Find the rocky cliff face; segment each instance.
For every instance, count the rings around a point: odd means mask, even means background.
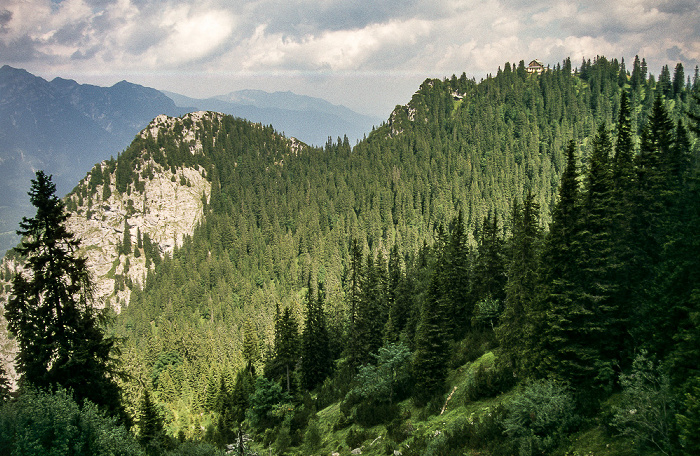
[[[131,286],[143,286],[148,270],[153,268],[152,252],[160,257],[171,254],[176,246],[181,245],[185,236],[191,236],[202,218],[211,193],[211,183],[207,180],[205,170],[200,167],[167,168],[155,162],[145,157],[137,163],[143,177],[129,185],[126,192],[121,193],[116,190],[116,170],[113,162],[104,161],[96,165],[65,199],[70,215],[66,228],[82,241],[79,254],[86,256],[96,289],[96,296],[102,306],[109,306],[118,312],[130,302]],[[196,131],[203,119],[210,119],[221,114],[198,112],[185,115],[179,125],[187,125],[179,136],[193,154],[202,154],[202,146],[197,139]],[[4,260],[0,280],[0,314],[4,315],[4,308],[11,288],[9,281],[12,272],[21,270],[21,263],[10,257]],[[8,337],[5,319],[0,316],[0,361],[5,364],[8,371],[15,377],[11,364],[16,351],[15,343]],[[150,135],[156,139],[160,130],[174,128],[177,119],[163,115],[157,117],[139,134],[144,138]],[[92,173],[101,173],[103,184],[91,185]],[[131,244],[130,254],[124,254],[125,228]],[[151,255],[145,251],[143,241],[147,237],[153,245]]]
[[[67,198],[67,206],[73,208],[73,213],[67,223],[67,228],[81,240],[82,246],[81,251],[88,259],[88,266],[93,274],[98,299],[118,312],[129,302],[130,286],[121,286],[122,282],[139,286],[144,284],[149,264],[140,239],[148,236],[161,256],[172,253],[175,247],[181,245],[185,236],[191,236],[203,215],[203,209],[209,198],[211,187],[203,168],[165,168],[151,159],[138,164],[139,168],[147,171],[148,177],[138,184],[132,183],[125,194],[117,192],[114,184],[116,180],[115,171],[111,171],[108,162],[99,163],[106,183],[87,191],[87,198],[81,197],[89,186],[92,170]],[[185,115],[192,121],[190,129],[183,131],[181,140],[191,143],[190,151],[194,154],[201,153],[202,147],[195,138],[195,131],[203,117],[217,114],[198,112]],[[153,120],[140,134],[144,137],[150,135],[155,138],[160,130],[173,128],[176,119],[162,115]],[[132,247],[129,255],[119,251],[125,239],[126,228]],[[110,190],[105,192],[104,185],[110,185]]]

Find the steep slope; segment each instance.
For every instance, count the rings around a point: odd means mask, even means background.
[[[196,166],[171,169],[155,162],[152,157],[136,156],[137,167],[143,171],[142,179],[128,185],[126,192],[117,191],[116,179],[117,166],[115,161],[104,161],[96,165],[66,199],[68,207],[74,211],[74,216],[69,219],[67,228],[81,239],[84,251],[89,259],[88,265],[94,275],[98,298],[107,300],[106,305],[112,304],[117,312],[123,304],[128,304],[131,286],[142,287],[148,272],[147,263],[151,255],[171,255],[176,247],[181,246],[184,238],[193,235],[194,229],[201,220],[211,192],[211,183],[206,180],[204,168]],[[153,140],[153,135],[157,136],[160,129],[167,130],[173,128],[176,119],[166,116],[158,116],[138,136],[143,140]],[[193,126],[210,114],[196,112],[184,116]],[[202,153],[201,143],[192,138],[190,147],[193,154]],[[152,243],[153,249],[142,256],[144,236]],[[195,136],[195,129],[183,130],[183,141]],[[133,247],[127,252],[124,246],[126,238],[133,239]],[[124,287],[124,282],[129,283],[130,287]]]

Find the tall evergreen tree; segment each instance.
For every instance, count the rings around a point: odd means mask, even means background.
[[[151,398],[150,392],[145,390],[141,401],[138,420],[139,430],[139,438],[141,445],[145,448],[146,452],[149,456],[154,456],[163,454],[167,444],[167,438],[163,424],[163,419],[158,410],[156,405]]]
[[[528,323],[527,316],[532,313],[532,300],[535,295],[542,237],[542,229],[539,223],[539,207],[532,192],[528,193],[522,205],[515,204],[513,209],[512,234],[508,251],[506,295],[504,309],[497,332],[501,353],[502,360],[517,371],[522,371],[522,361],[525,357],[523,342],[526,336]]]
[[[598,387],[609,387],[613,382],[613,366],[622,349],[621,342],[623,335],[618,321],[619,313],[616,308],[615,299],[618,293],[616,279],[619,265],[615,258],[615,240],[613,236],[615,207],[613,198],[614,190],[610,161],[612,154],[612,144],[605,124],[601,123],[593,142],[593,149],[590,159],[584,187],[583,198],[582,224],[579,234],[580,252],[578,263],[581,275],[579,304],[590,313],[590,317],[586,322],[585,332],[591,347],[595,347],[597,353],[594,361],[596,376],[593,383]]]
[[[348,347],[347,351],[350,364],[356,366],[360,364],[360,359],[362,356],[362,340],[358,328],[358,315],[360,306],[362,285],[364,281],[362,249],[355,237],[350,244],[350,271],[348,297],[348,311],[349,311],[347,335],[348,343]]]
[[[105,320],[103,314],[94,307],[93,290],[85,259],[77,255],[79,241],[64,227],[67,217],[63,202],[55,196],[56,188],[50,177],[39,170],[29,192],[31,203],[38,209],[34,218],[24,218],[17,233],[24,238],[17,250],[26,260],[27,275],[18,272],[13,279],[13,293],[8,301],[5,314],[10,332],[16,337],[19,347],[16,364],[22,383],[48,389],[59,385],[72,390],[78,400],[87,399],[106,407],[113,413],[121,413],[120,396],[115,380],[117,372],[114,355],[114,339],[106,336],[103,327]]]
[[[238,455],[244,455],[243,423],[246,417],[246,413],[249,407],[249,399],[255,389],[254,382],[254,378],[247,369],[242,369],[237,372],[230,400],[230,408],[227,412],[227,416],[236,431],[236,451]]]
[[[10,395],[10,388],[9,379],[6,371],[4,366],[0,363],[0,406],[9,399]]]
[[[471,288],[473,304],[488,299],[496,300],[502,303],[505,297],[505,285],[506,281],[504,257],[504,242],[497,215],[493,214],[485,218],[478,236],[478,243]]]
[[[679,96],[684,96],[684,91],[686,82],[685,79],[684,68],[681,62],[678,62],[674,70],[672,86],[674,95]]]
[[[420,318],[416,333],[413,369],[415,382],[414,397],[418,404],[425,404],[432,398],[443,391],[447,374],[447,362],[449,358],[449,341],[451,337],[449,321],[451,316],[443,298],[441,279],[444,273],[441,269],[444,264],[439,258],[428,289],[426,301],[421,309]]]
[[[632,222],[635,213],[634,198],[634,190],[636,183],[634,140],[632,132],[630,105],[627,93],[623,91],[621,95],[619,115],[616,127],[616,140],[612,171],[613,186],[612,201],[613,206],[612,223],[614,227],[612,234],[613,256],[612,260],[618,267],[612,279],[617,288],[615,298],[617,310],[616,318],[619,330],[615,335],[611,335],[611,345],[619,350],[621,359],[631,362],[632,358],[632,353],[635,348],[629,337],[629,329],[634,289],[631,278],[634,274],[634,265],[633,261],[636,241],[632,229]],[[626,367],[627,361],[621,366]]]
[[[260,357],[259,344],[258,336],[253,319],[249,319],[244,323],[243,334],[244,339],[243,342],[243,356],[246,361],[247,369],[251,376],[255,376],[255,366]]]
[[[580,254],[579,233],[581,218],[581,194],[579,186],[579,175],[575,152],[575,144],[573,139],[566,148],[567,164],[561,179],[559,197],[552,214],[552,223],[545,242],[541,264],[540,283],[536,303],[530,318],[530,331],[527,336],[528,346],[528,372],[536,377],[550,376],[578,384],[592,374],[591,361],[595,355],[586,344],[585,336],[578,333],[590,316],[590,311],[581,307],[577,301],[581,290],[577,287],[580,282],[578,258]]]
[[[666,334],[665,344],[673,344],[669,349],[671,363],[672,383],[676,390],[678,409],[676,417],[679,431],[678,447],[679,453],[687,456],[700,452],[700,438],[696,430],[700,428],[700,367],[697,361],[700,357],[700,284],[700,235],[697,228],[700,223],[700,170],[696,161],[693,171],[687,178],[679,203],[681,210],[676,213],[678,217],[675,234],[666,245],[661,266],[660,307],[669,309],[668,316],[664,319],[663,330]],[[691,127],[700,134],[700,117],[691,117]],[[668,340],[668,333],[673,333],[673,340]]]
[[[310,281],[308,282],[307,307],[304,329],[302,333],[301,373],[303,386],[308,390],[312,390],[323,382],[330,373],[332,363],[329,338],[324,311],[325,292],[322,281],[318,283],[316,300],[314,299]]]
[[[123,234],[123,239],[121,245],[122,249],[121,253],[125,255],[130,255],[132,251],[132,246],[130,228],[127,217],[124,221]]]
[[[401,266],[400,254],[398,245],[394,244],[390,252],[388,267],[388,278],[387,301],[389,311],[386,325],[384,338],[386,342],[394,343],[398,342],[401,333],[406,326],[408,319],[410,303],[404,291],[407,285],[405,276]]]
[[[453,221],[448,241],[445,246],[445,253],[443,257],[446,263],[444,267],[445,275],[443,285],[445,304],[453,315],[450,330],[456,339],[463,337],[470,328],[473,311],[469,304],[470,267],[469,262],[469,250],[462,210],[460,210]]]
[[[651,341],[657,338],[652,336],[656,331],[655,322],[657,315],[653,301],[655,273],[661,257],[662,250],[668,231],[667,219],[669,206],[672,202],[671,191],[673,187],[670,175],[674,128],[666,110],[661,97],[657,95],[647,123],[642,131],[639,154],[636,158],[636,179],[633,192],[632,235],[635,242],[631,281],[634,293],[632,300],[636,314],[631,328],[636,339],[640,341]],[[660,347],[647,347],[654,353]]]
[[[275,345],[274,349],[275,357],[274,361],[277,367],[281,368],[282,377],[286,380],[286,386],[287,392],[291,392],[291,376],[296,366],[300,353],[298,324],[290,308],[286,306],[283,312],[276,322]]]

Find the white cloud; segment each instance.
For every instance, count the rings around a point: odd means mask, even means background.
[[[554,21],[575,16],[578,11],[576,4],[567,2],[558,2],[543,11],[532,15],[533,21],[536,27],[541,27]]]
[[[220,10],[204,11],[194,11],[189,6],[183,5],[165,11],[158,26],[162,30],[166,31],[167,38],[150,50],[148,54],[156,66],[162,64],[170,66],[197,60],[209,55],[218,48],[231,36],[234,26],[234,18],[229,12]]]
[[[327,31],[317,35],[307,35],[299,38],[286,36],[281,33],[267,34],[267,26],[259,25],[250,39],[238,46],[234,55],[247,54],[247,58],[242,60],[243,68],[257,71],[269,66],[279,69],[328,69],[334,71],[344,71],[358,69],[368,64],[375,53],[413,45],[421,37],[427,36],[431,30],[431,23],[421,20],[408,20],[369,25],[361,29],[349,30]]]
[[[593,58],[598,54],[631,60],[636,53],[646,58],[653,73],[664,64],[675,65],[671,58],[681,58],[688,69],[700,62],[700,11],[695,0],[525,0],[380,0],[361,2],[338,0],[241,0],[234,3],[227,0],[65,0],[57,4],[47,0],[0,0],[0,60],[32,71],[62,75],[69,73],[137,75],[148,81],[158,80],[154,74],[183,75],[182,91],[203,89],[195,85],[203,78],[245,76],[247,81],[261,74],[279,77],[281,86],[293,75],[323,78],[347,78],[353,75],[407,75],[405,81],[413,81],[420,77],[440,77],[463,72],[479,78],[505,64],[538,57],[553,66],[569,55],[576,66],[582,57]]]

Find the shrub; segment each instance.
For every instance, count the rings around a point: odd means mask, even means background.
[[[167,453],[167,456],[223,456],[224,452],[218,449],[214,446],[210,444],[201,442],[184,442],[176,447],[175,449]]]
[[[354,449],[360,447],[363,442],[369,439],[371,435],[369,431],[361,428],[352,427],[349,431],[346,437],[345,441],[350,449]]]
[[[312,452],[319,448],[322,442],[322,434],[317,420],[311,420],[308,425],[304,437],[304,444],[306,448],[309,452]]]
[[[280,406],[281,403],[287,403],[291,401],[289,394],[283,391],[281,385],[275,381],[269,380],[264,377],[259,377],[256,381],[254,393],[250,396],[250,407],[248,410],[248,414],[251,424],[256,427],[262,429],[274,426],[282,421],[285,408]]]
[[[548,380],[541,380],[531,384],[522,392],[514,397],[507,407],[507,415],[503,422],[505,432],[517,445],[520,456],[528,456],[538,453],[546,453],[555,448],[579,420],[575,413],[575,403],[573,397],[566,388],[558,383]]]
[[[633,361],[632,369],[630,374],[621,374],[620,381],[623,390],[620,405],[614,409],[613,426],[618,429],[621,434],[630,437],[646,446],[668,455],[671,449],[670,436],[671,421],[673,416],[671,409],[671,393],[669,376],[647,356],[646,351],[641,351]]]
[[[385,402],[371,401],[369,402],[365,401],[358,404],[354,410],[354,421],[359,424],[365,427],[372,427],[380,424],[389,422],[397,416],[399,411],[398,405],[394,404],[389,404]]]
[[[469,382],[466,395],[468,400],[473,401],[488,397],[494,397],[507,391],[515,385],[516,379],[513,375],[511,370],[502,365],[496,364],[487,367],[485,363],[481,363],[474,372]]]
[[[47,393],[28,390],[15,401],[4,404],[0,410],[0,454],[9,456],[20,455],[36,455],[43,454],[55,456],[69,455],[74,456],[110,455],[119,456],[144,456],[143,450],[123,425],[118,424],[116,418],[107,416],[94,404],[86,400],[82,406],[78,405],[68,391],[60,389],[54,393]]]

